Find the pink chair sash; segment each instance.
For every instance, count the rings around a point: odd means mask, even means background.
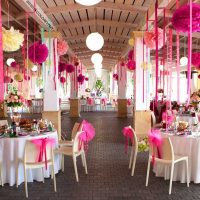
[[[85,120],[83,120],[82,125],[82,132],[79,136],[79,151],[82,147],[82,145],[84,145],[84,149],[87,150],[88,148],[88,142],[92,140],[94,138],[95,134],[95,130],[93,126],[91,125],[93,124],[91,124]]]
[[[123,134],[126,138],[125,147],[125,151],[127,154],[128,146],[128,142],[130,138],[131,141],[133,145],[133,134],[135,134],[130,127],[124,127],[122,133],[123,131]]]
[[[106,104],[106,98],[102,98],[101,100],[101,104],[105,106]]]
[[[43,139],[38,139],[32,140],[32,144],[33,142],[36,146],[38,150],[38,155],[36,161],[37,162],[43,162],[41,161],[45,160],[45,167],[47,170],[47,160],[46,149],[47,145],[50,145],[52,147],[55,143],[55,139],[51,138],[41,138]]]
[[[132,105],[132,103],[131,99],[127,99],[127,104],[128,106]]]
[[[167,112],[163,112],[162,116],[162,120],[166,122],[167,125],[171,125],[173,122],[175,118],[175,116],[173,114],[169,115],[168,116]]]
[[[155,147],[157,150],[158,158],[161,158],[162,153],[161,152],[162,138],[160,134],[160,130],[158,129],[151,129],[149,132],[148,136],[149,142],[153,147],[152,158],[153,165],[155,162]]]
[[[89,105],[93,105],[93,99],[92,98],[88,98],[87,101],[88,106]]]

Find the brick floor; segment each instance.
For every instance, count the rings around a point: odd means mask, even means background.
[[[150,177],[149,186],[145,188],[145,183],[147,163],[147,153],[139,153],[137,160],[135,174],[132,178],[128,169],[128,156],[124,152],[124,139],[122,136],[121,131],[124,126],[131,124],[132,119],[117,119],[113,113],[86,113],[81,116],[92,123],[96,129],[96,138],[90,143],[88,152],[87,153],[88,175],[85,175],[80,159],[78,162],[79,182],[76,184],[72,160],[68,158],[65,159],[65,173],[60,172],[60,173],[56,175],[57,181],[57,193],[53,193],[53,185],[51,179],[45,179],[45,183],[33,182],[35,183],[28,183],[29,195],[29,199],[40,200],[38,199],[47,200],[45,199],[53,200],[57,199],[64,200],[132,200],[132,199],[139,200],[176,200],[180,199],[189,200],[200,200],[200,185],[191,183],[189,188],[186,187],[186,184],[182,184],[178,182],[173,182],[173,188],[171,197],[168,194],[169,181],[166,181],[162,178],[156,178],[151,170]],[[21,184],[18,189],[15,187],[10,187],[7,185],[0,189],[0,200],[5,199],[11,200],[14,199],[18,200],[25,199],[24,184]],[[62,130],[65,132],[70,132],[74,123],[78,119],[71,119],[66,115],[62,115]]]

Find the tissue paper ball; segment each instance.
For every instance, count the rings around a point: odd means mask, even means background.
[[[60,81],[63,85],[66,81],[66,78],[62,76],[61,78],[60,76]]]
[[[67,73],[71,73],[74,72],[75,68],[72,64],[68,64],[67,63],[66,68]]]
[[[196,52],[192,53],[192,65],[196,66],[195,67],[195,68],[200,69],[200,52]]]
[[[81,84],[83,84],[85,79],[85,76],[81,74],[79,74],[77,78],[77,81]]]
[[[23,81],[23,75],[20,73],[19,73],[15,75],[14,78],[16,81],[21,82]]]
[[[136,66],[136,65],[135,61],[131,60],[130,59],[127,63],[127,68],[132,71],[135,70]]]
[[[67,52],[69,47],[66,41],[65,40],[61,40],[61,42],[59,39],[57,46],[58,55],[62,56],[63,54],[64,56]]]

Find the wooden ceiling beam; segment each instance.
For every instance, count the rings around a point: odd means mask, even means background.
[[[137,13],[142,12],[142,13],[146,12],[148,8],[146,6],[128,5],[120,3],[104,2],[102,2],[93,6],[88,6],[90,7],[83,6],[79,4],[73,4],[75,3],[64,5],[56,6],[47,8],[44,12],[48,15],[49,15],[62,12],[71,12],[79,10],[83,10],[90,9],[98,8],[114,10],[118,10],[122,11],[133,12]]]
[[[59,30],[62,29],[67,28],[72,29],[70,28],[75,28],[79,27],[77,28],[88,26],[107,26],[116,27],[131,28],[135,28],[139,25],[136,24],[124,22],[115,21],[111,20],[106,20],[96,19],[98,20],[92,19],[94,20],[87,20],[76,22],[66,23],[60,24],[56,26]]]
[[[112,52],[120,54],[121,52],[122,51],[117,49],[111,48],[103,48],[97,52],[99,52],[109,52],[114,53]],[[78,49],[77,49],[73,51],[77,54],[78,53],[87,53],[92,51],[87,48],[83,48],[85,49],[80,49],[82,50]],[[92,53],[96,53],[96,52],[92,52]]]

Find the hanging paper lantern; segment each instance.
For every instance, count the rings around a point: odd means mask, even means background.
[[[135,70],[136,66],[136,65],[135,61],[131,60],[129,60],[126,65],[127,65],[127,68],[132,71]]]
[[[192,65],[194,65],[198,70],[200,67],[200,52],[194,52],[196,53],[192,53]]]
[[[128,53],[128,59],[131,60],[133,59],[134,51],[135,50],[130,50]]]
[[[6,62],[7,65],[10,66],[12,65],[10,64],[16,60],[13,58],[8,58]]]
[[[130,46],[134,46],[135,40],[132,38],[131,37],[128,41],[128,43]]]
[[[20,33],[19,30],[14,30],[13,26],[12,28],[11,26],[10,30],[6,30],[3,26],[2,28],[2,32],[3,36],[2,41],[3,39],[3,51],[9,52],[13,52],[19,50],[23,45],[24,38],[24,34]]]
[[[17,66],[17,62],[15,61],[11,63],[10,66],[14,68],[18,67]]]
[[[90,79],[87,77],[85,77],[85,81],[88,81]]]
[[[30,80],[30,76],[26,74],[24,74],[24,80],[30,81],[28,80]]]
[[[200,73],[198,76],[198,79],[200,79]]]
[[[144,34],[144,40],[147,47],[151,49],[156,49],[156,37],[155,30],[150,30],[152,31],[146,31]],[[158,49],[162,48],[164,44],[163,43],[163,30],[160,28],[158,28]],[[165,34],[165,43],[167,38]]]
[[[85,76],[81,74],[79,74],[77,78],[77,81],[81,84],[83,84],[85,79]]]
[[[141,65],[141,66],[144,70],[151,69],[152,68],[152,64],[149,62],[143,62]]]
[[[61,40],[59,40],[57,44],[57,49],[58,55],[60,55],[61,56],[66,54],[68,50],[69,47],[66,41],[64,40],[59,41]]]
[[[113,79],[116,81],[118,81],[118,74],[114,73],[116,74],[113,74]]]
[[[14,78],[16,81],[21,82],[23,81],[23,75],[20,73],[19,73],[15,75]]]
[[[75,68],[72,64],[67,64],[66,67],[66,72],[69,73],[70,73],[74,72]]]
[[[8,76],[4,76],[4,83],[12,83],[13,81],[13,79],[12,78]]]
[[[59,72],[62,72],[66,70],[66,68],[67,64],[62,62],[59,62],[58,69]]]
[[[172,20],[172,24],[177,31],[185,32],[189,32],[190,30],[190,4],[187,4],[177,9],[173,14]],[[200,31],[200,5],[198,4],[192,3],[192,32],[196,32]]]
[[[46,61],[46,60],[48,56],[48,49],[46,45],[41,43],[41,41],[38,41],[34,43],[29,47],[28,52],[28,56],[31,61],[35,64],[40,64]],[[35,49],[35,54],[34,52]]]
[[[61,78],[60,76],[60,81],[63,85],[66,81],[66,78],[62,76]]]

